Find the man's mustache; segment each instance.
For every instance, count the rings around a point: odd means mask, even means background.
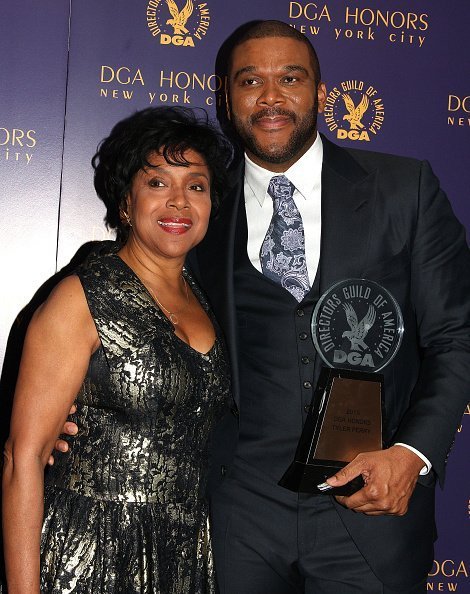
[[[252,124],[256,122],[260,119],[267,117],[284,116],[290,118],[294,123],[297,119],[295,113],[291,111],[279,108],[265,108],[250,117],[250,120]]]

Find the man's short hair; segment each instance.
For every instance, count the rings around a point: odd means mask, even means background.
[[[231,47],[228,66],[228,73],[230,73],[231,67],[231,60],[234,50],[239,46],[249,40],[278,37],[292,38],[303,43],[307,46],[312,62],[316,86],[321,82],[321,70],[317,54],[313,46],[308,38],[297,30],[282,21],[272,20],[266,20],[264,21],[253,21],[241,26],[236,32]]]

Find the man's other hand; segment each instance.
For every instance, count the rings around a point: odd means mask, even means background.
[[[63,427],[62,434],[74,436],[78,433],[78,427],[75,423],[70,421],[66,421]],[[62,452],[67,452],[69,448],[68,443],[64,440],[58,438],[55,443],[55,450]],[[51,454],[48,460],[48,465],[52,466],[55,461],[53,454]],[[73,404],[69,411],[69,415],[75,414],[76,410],[76,406],[77,405]]]

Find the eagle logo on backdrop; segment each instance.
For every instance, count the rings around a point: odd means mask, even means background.
[[[192,0],[187,0],[187,1],[183,9],[180,12],[174,0],[166,0],[167,5],[172,18],[167,20],[165,24],[170,24],[173,28],[175,35],[180,34],[186,34],[190,31],[185,27],[186,23],[193,12],[193,4]]]
[[[178,5],[175,0],[149,0],[147,4],[146,16],[147,26],[154,38],[162,45],[185,46],[194,47],[197,42],[205,37],[209,28],[211,19],[209,8],[207,2],[196,3],[192,0],[186,0],[183,7],[183,0],[178,0]]]
[[[323,113],[327,127],[335,136],[337,140],[370,141],[379,134],[382,128],[385,114],[383,100],[377,89],[373,85],[367,84],[361,80],[345,80],[333,87],[328,94]]]
[[[364,127],[361,121],[363,117],[369,106],[369,100],[368,96],[364,94],[361,99],[359,104],[355,106],[354,102],[348,93],[344,93],[342,96],[346,107],[349,113],[343,116],[343,120],[348,120],[351,130],[363,129]]]

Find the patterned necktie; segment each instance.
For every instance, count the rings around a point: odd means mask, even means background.
[[[310,288],[306,263],[304,230],[302,219],[293,199],[295,187],[284,175],[272,177],[269,184],[268,193],[273,199],[273,216],[260,250],[260,260],[263,274],[286,289],[299,301],[300,303]]]

